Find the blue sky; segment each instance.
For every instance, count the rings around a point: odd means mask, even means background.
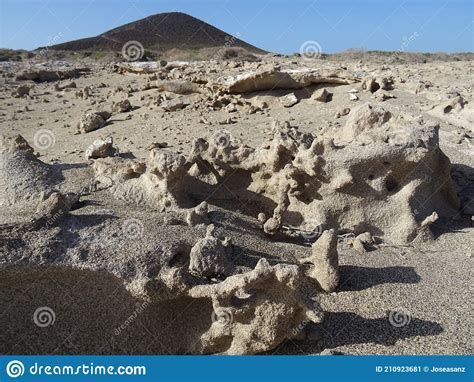
[[[224,0],[1,0],[0,19],[1,26],[0,47],[30,49],[80,38],[95,36],[112,28],[156,13],[178,11],[190,14],[234,35],[238,34],[244,40],[266,50],[288,54],[299,51],[302,44],[307,41],[317,41],[323,51],[329,53],[351,48],[363,48],[373,50],[394,50],[436,52],[442,51],[449,52],[473,51],[473,0]]]

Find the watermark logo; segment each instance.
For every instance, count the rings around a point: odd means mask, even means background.
[[[54,324],[56,317],[55,313],[50,307],[44,306],[45,307],[40,307],[36,309],[33,316],[33,320],[34,322],[37,326],[42,328],[47,327]]]
[[[316,59],[321,57],[322,52],[322,48],[320,44],[316,41],[306,41],[301,45],[300,49],[300,53],[303,59],[307,60],[311,60]]]
[[[45,150],[54,146],[55,144],[56,139],[54,134],[51,130],[47,129],[40,129],[35,133],[33,141],[35,147],[40,150]]]
[[[231,310],[226,308],[217,308],[212,312],[211,319],[213,323],[215,322],[222,326],[226,326],[231,324],[233,321],[233,314]]]
[[[49,50],[50,47],[56,44],[58,44],[63,34],[64,33],[60,32],[56,35],[48,38],[48,44],[44,47],[37,51],[33,59],[28,60],[26,63],[26,67],[31,68],[34,64],[34,63],[45,59]]]
[[[128,41],[123,45],[122,50],[122,56],[128,61],[136,61],[140,60],[143,56],[145,51],[143,46],[140,42],[136,41]]]
[[[311,221],[306,225],[310,228],[307,230],[301,231],[301,236],[305,242],[311,243],[318,239],[321,235],[323,231],[323,227],[322,225],[315,222]]]
[[[388,314],[388,318],[391,325],[396,328],[400,328],[408,325],[411,321],[411,313],[405,309],[401,308],[399,309],[390,311]]]
[[[219,59],[223,59],[225,58],[226,50],[230,48],[234,45],[238,38],[240,38],[240,34],[238,31],[235,36],[226,36],[224,46],[219,49],[216,54],[216,58]]]
[[[214,134],[212,138],[216,147],[223,149],[229,147],[232,141],[232,134],[229,132],[225,130],[220,130]]]
[[[19,377],[23,375],[25,371],[25,368],[22,362],[17,360],[11,360],[6,366],[6,371],[7,375],[11,378],[15,378]]]
[[[114,330],[115,337],[121,334],[126,328],[130,326],[137,317],[144,312],[151,303],[151,300],[147,299],[142,303],[138,303],[136,304],[136,308],[130,316],[118,327]]]
[[[394,53],[394,57],[397,58],[404,52],[405,52],[408,47],[420,36],[418,32],[414,32],[413,34],[408,37],[404,36],[402,40],[402,42],[400,48]]]
[[[125,237],[132,240],[141,238],[143,235],[144,228],[143,223],[138,219],[132,218],[124,221],[122,228],[122,232]]]

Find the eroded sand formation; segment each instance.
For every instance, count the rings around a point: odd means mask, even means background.
[[[397,119],[384,109],[366,104],[353,111],[344,127],[335,134],[316,136],[301,133],[287,123],[275,123],[273,140],[264,143],[257,149],[246,146],[225,130],[217,131],[211,138],[196,140],[188,156],[161,149],[153,149],[147,160],[125,160],[121,158],[100,159],[95,162],[96,181],[109,188],[115,197],[137,203],[144,203],[157,208],[188,208],[205,199],[210,203],[233,202],[228,192],[219,192],[219,187],[231,174],[236,185],[233,189],[256,216],[260,212],[269,217],[262,227],[268,235],[278,234],[284,228],[307,232],[335,228],[339,232],[370,233],[392,243],[403,244],[411,242],[421,234],[426,235],[428,218],[434,214],[448,216],[456,214],[459,205],[450,176],[450,162],[438,147],[438,126],[420,119],[403,117]]]
[[[10,87],[11,72],[4,76],[8,96],[26,107],[2,122],[0,146],[0,264],[2,279],[12,286],[18,272],[25,273],[25,279],[88,280],[78,290],[90,300],[97,294],[112,295],[120,289],[125,311],[110,301],[104,302],[105,319],[94,333],[81,329],[86,339],[76,352],[207,354],[253,354],[271,351],[288,340],[314,340],[313,353],[324,339],[325,309],[318,302],[329,293],[337,300],[341,281],[340,252],[344,244],[362,256],[368,251],[389,247],[410,248],[434,245],[433,225],[469,214],[472,207],[472,174],[461,168],[453,172],[451,163],[440,147],[440,124],[455,123],[463,130],[457,145],[471,144],[471,103],[460,95],[452,95],[417,113],[392,106],[403,95],[430,92],[428,84],[402,79],[400,72],[377,69],[359,75],[360,66],[314,68],[287,61],[284,66],[278,62],[176,63],[106,65],[92,70],[44,68],[21,72]],[[65,124],[53,130],[59,140],[52,158],[29,130],[6,129],[10,121],[29,123],[28,113],[39,113],[41,102],[78,107],[73,117],[65,108]],[[70,149],[72,140],[81,143],[75,159],[56,150],[59,146]],[[144,325],[157,340],[151,344],[135,340]],[[18,329],[3,334],[1,351],[8,352]],[[143,308],[124,329],[123,318],[136,303]],[[40,290],[22,305],[33,306],[43,298]],[[142,145],[132,155],[128,141],[139,141]],[[159,143],[153,134],[169,121]],[[115,86],[98,83],[96,78],[113,79]],[[188,125],[196,129],[182,134],[179,130]],[[62,300],[52,289],[44,294]],[[94,319],[84,318],[84,326],[93,325]],[[4,316],[15,322],[15,310]],[[87,74],[95,81],[80,83]],[[57,305],[57,316],[67,316]],[[40,346],[53,346],[53,338]],[[74,82],[58,82],[75,77]]]

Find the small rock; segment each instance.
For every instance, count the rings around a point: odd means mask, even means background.
[[[225,108],[225,109],[228,113],[232,113],[237,111],[236,105],[232,103],[228,104]]]
[[[339,118],[341,117],[349,114],[351,110],[350,108],[344,108],[344,109],[336,113],[335,118]]]
[[[298,99],[294,93],[291,93],[279,99],[279,100],[282,105],[287,108],[291,107],[298,103],[299,100]]]
[[[360,239],[356,238],[354,239],[353,239],[351,243],[353,248],[360,254],[364,254],[366,251],[364,245]]]
[[[360,234],[355,238],[358,239],[364,244],[369,244],[369,245],[374,243],[374,241],[372,235],[371,236],[370,232],[365,232]]]
[[[124,99],[126,100],[123,100],[113,104],[112,107],[112,111],[117,113],[121,113],[130,111],[132,108],[130,101],[128,99]]]
[[[281,222],[277,219],[273,217],[270,217],[265,223],[263,229],[264,227],[264,232],[268,234],[273,235],[277,232],[281,225]]]
[[[113,138],[108,136],[105,140],[99,139],[95,140],[90,147],[86,150],[85,155],[86,159],[92,159],[103,158],[107,157],[114,156],[117,150],[113,146]]]
[[[331,93],[324,88],[317,91],[312,95],[311,99],[321,102],[329,102],[332,98],[332,93]]]
[[[379,88],[380,90],[380,86],[376,81],[376,79],[372,77],[368,77],[363,80],[361,84],[361,88],[364,90],[370,91],[372,93],[376,92]]]
[[[190,102],[182,98],[174,98],[176,99],[169,100],[165,100],[161,102],[160,107],[164,110],[170,112],[176,111],[184,108],[190,104]]]
[[[16,98],[24,97],[25,96],[29,95],[30,91],[32,88],[32,86],[26,85],[22,85],[15,89],[15,90],[11,95]]]
[[[153,142],[145,149],[149,151],[150,151],[154,149],[160,149],[169,147],[167,142]]]
[[[388,93],[384,91],[380,91],[376,93],[375,94],[375,99],[381,102],[383,102],[389,99],[397,98],[395,96]]]
[[[214,237],[214,225],[209,225],[207,230],[206,237],[198,241],[192,248],[190,254],[189,272],[199,277],[210,277],[218,275],[229,275],[231,270],[230,252],[231,248],[231,244],[229,239],[223,240]]]
[[[227,118],[218,122],[220,126],[221,125],[228,125],[236,123],[237,122],[233,119],[231,118]]]
[[[186,221],[189,226],[194,226],[198,224],[205,224],[209,223],[208,216],[208,206],[207,202],[203,202],[194,208],[189,210],[186,217]]]
[[[82,116],[78,124],[78,129],[80,133],[87,133],[99,129],[105,125],[106,119],[110,118],[110,114],[106,112],[95,112],[93,113],[88,113]],[[103,118],[107,116],[108,114],[108,118]]]

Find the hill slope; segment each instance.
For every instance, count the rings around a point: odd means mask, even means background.
[[[95,37],[81,39],[55,45],[48,48],[54,50],[77,51],[85,50],[92,51],[120,51],[125,43],[129,41],[139,41],[147,51],[164,52],[173,49],[180,49],[184,50],[228,46],[243,48],[253,53],[266,53],[264,51],[236,38],[209,24],[184,13],[173,12],[154,15],[113,29]]]

